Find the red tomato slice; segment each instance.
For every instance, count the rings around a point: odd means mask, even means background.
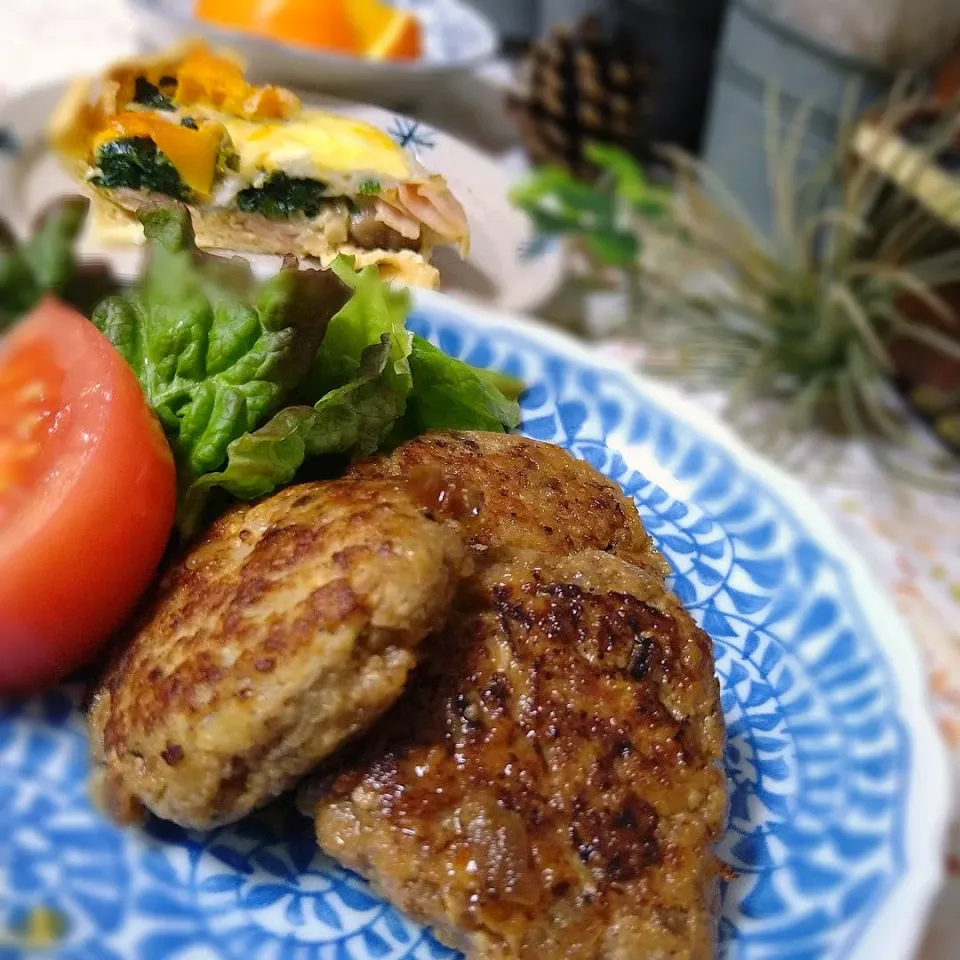
[[[164,551],[173,521],[176,495],[175,471],[171,453],[158,423],[147,406],[136,377],[124,359],[86,318],[49,297],[0,342],[0,692],[26,691],[58,679],[88,660],[129,614],[152,577]]]

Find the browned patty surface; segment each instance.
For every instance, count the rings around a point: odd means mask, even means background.
[[[90,714],[94,753],[101,765],[107,801],[118,816],[132,815],[140,804],[180,824],[201,828],[235,819],[284,790],[345,740],[366,728],[400,696],[416,658],[415,646],[445,621],[465,557],[462,539],[452,527],[428,519],[403,485],[391,480],[345,480],[292,486],[257,504],[239,506],[227,514],[166,574],[144,618],[97,688]]]
[[[476,573],[462,585],[446,628],[420,649],[425,660],[412,677],[409,690],[367,738],[359,758],[354,747],[337,755],[330,774],[303,791],[303,804],[315,812],[318,840],[327,853],[370,879],[384,895],[475,960],[704,960],[715,954],[718,863],[712,849],[722,830],[726,799],[720,762],[723,731],[711,644],[662,583],[663,560],[653,552],[632,505],[617,488],[557,448],[508,436],[431,434],[357,470],[366,476],[441,465],[449,497],[463,484],[483,489],[482,503],[456,511],[478,550]]]
[[[605,550],[665,575],[668,568],[643,527],[634,504],[617,485],[559,447],[520,436],[494,433],[438,431],[425,434],[402,445],[388,457],[376,457],[355,465],[353,475],[371,477],[400,477],[420,483],[424,500],[430,499],[461,524],[471,544],[494,555],[522,549],[559,556],[586,549]]]

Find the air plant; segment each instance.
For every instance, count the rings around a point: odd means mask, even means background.
[[[549,229],[559,196],[576,197],[576,211],[567,202],[563,232],[581,237],[604,267],[616,266],[608,236],[611,222],[619,235],[634,235],[637,257],[627,268],[626,320],[641,326],[650,368],[688,376],[696,384],[726,387],[727,413],[761,445],[779,452],[801,432],[830,421],[832,428],[868,438],[891,465],[890,449],[924,446],[896,388],[898,344],[916,341],[944,356],[960,360],[960,324],[939,290],[960,282],[960,243],[905,191],[892,188],[890,177],[851,156],[853,123],[844,126],[835,151],[810,175],[800,173],[800,148],[812,111],[801,107],[786,126],[780,123],[778,96],[768,97],[767,156],[774,222],[772,233],[762,233],[704,165],[677,150],[664,154],[675,172],[672,198],[650,184],[630,156],[605,148],[598,156],[605,174],[595,186],[578,185],[581,191],[605,193],[604,200],[573,192],[557,171],[538,174],[514,196],[540,229]],[[955,110],[918,147],[896,178],[908,186],[937,155],[955,138],[960,124]],[[874,125],[881,133],[892,134],[917,109],[918,101],[899,92]],[[776,398],[777,415],[756,418],[757,400]],[[583,213],[576,228],[569,222],[577,210]],[[620,237],[615,250],[627,251],[628,242]]]

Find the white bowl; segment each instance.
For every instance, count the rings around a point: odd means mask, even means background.
[[[373,101],[389,106],[404,105],[488,61],[496,52],[499,40],[494,26],[478,12],[459,0],[393,0],[393,5],[414,11],[424,25],[424,56],[416,62],[377,61],[341,55],[263,39],[234,30],[217,29],[193,17],[194,0],[128,0],[138,17],[141,38],[150,48],[162,48],[190,36],[202,37],[215,46],[229,46],[247,60],[250,79]]]

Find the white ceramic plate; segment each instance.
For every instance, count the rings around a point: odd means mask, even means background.
[[[714,640],[727,732],[725,759],[731,798],[729,824],[720,852],[738,875],[725,886],[720,934],[724,960],[911,960],[921,937],[929,904],[939,885],[949,805],[946,756],[930,716],[916,651],[889,600],[805,490],[751,452],[696,407],[599,359],[584,345],[512,315],[495,313],[420,291],[409,325],[454,356],[523,377],[529,388],[522,401],[524,434],[563,445],[619,483],[636,500],[645,524],[673,566],[673,588]],[[62,688],[33,699],[0,703],[0,929],[17,930],[37,908],[51,911],[62,920],[62,939],[42,956],[68,960],[447,960],[455,955],[372,893],[366,884],[316,853],[311,823],[283,803],[226,828],[198,834],[152,819],[144,829],[117,830],[92,810],[87,792],[87,741],[76,689]],[[18,960],[28,953],[0,936],[0,958]]]
[[[193,17],[194,0],[129,0],[139,19],[141,37],[150,47],[161,48],[189,36],[202,36],[215,45],[226,45],[240,53],[248,63],[251,77],[359,100],[369,100],[394,106],[402,105],[483,64],[497,51],[496,29],[477,10],[459,0],[393,0],[394,6],[413,10],[424,25],[425,55],[417,62],[376,61],[338,55],[260,39],[241,32],[210,27]]]
[[[471,232],[471,252],[465,261],[446,248],[435,253],[434,262],[440,269],[442,290],[502,308],[532,311],[559,286],[563,270],[559,246],[535,239],[528,219],[511,205],[507,196],[510,184],[506,171],[492,159],[452,137],[409,118],[373,106],[307,98],[307,104],[358,118],[381,128],[418,156],[427,168],[443,174],[466,210]],[[64,88],[58,83],[36,88],[0,105],[0,215],[20,231],[26,231],[33,216],[55,197],[79,192],[76,185],[62,170],[44,139],[44,126]],[[84,240],[81,253],[108,259],[121,276],[132,277],[140,260],[137,247],[103,247]],[[258,271],[272,270],[280,260],[272,257],[251,257]]]

